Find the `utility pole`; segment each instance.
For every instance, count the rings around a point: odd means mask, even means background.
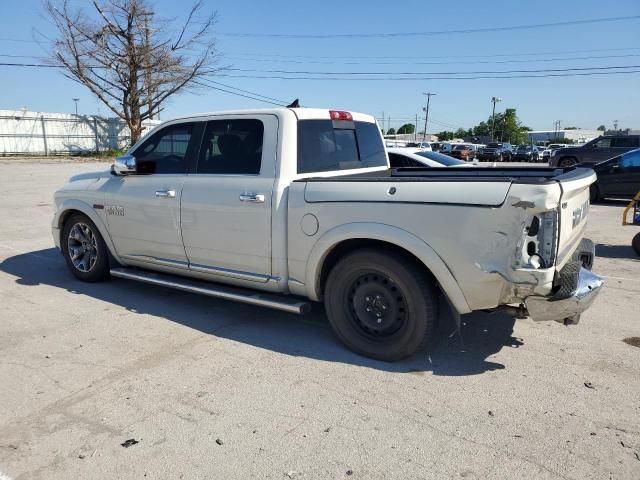
[[[75,104],[75,115],[78,116],[78,103],[80,99],[78,98],[72,98]]]
[[[495,129],[495,111],[496,103],[501,102],[503,98],[492,96],[491,101],[493,104],[492,115],[491,136],[491,140],[494,141]]]
[[[414,141],[417,140],[417,136],[418,122],[418,115],[416,112],[415,120],[414,137]]]
[[[614,129],[617,133],[618,129],[618,120],[614,120],[613,123]]]
[[[423,142],[426,141],[426,137],[428,120],[429,110],[430,100],[431,96],[435,96],[437,94],[429,92],[425,92],[427,93],[423,93],[423,95],[427,96],[427,103],[426,108],[423,108],[423,111],[425,111],[425,122],[423,136]]]

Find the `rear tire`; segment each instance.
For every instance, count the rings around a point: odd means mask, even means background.
[[[558,165],[560,167],[565,168],[570,167],[577,164],[577,160],[573,157],[567,157],[559,160]]]
[[[601,196],[599,188],[596,184],[592,184],[590,187],[590,203],[596,203],[600,201],[601,200]]]
[[[632,247],[636,253],[636,254],[640,256],[640,233],[638,233],[633,237],[632,242]]]
[[[87,282],[98,282],[109,278],[109,253],[103,238],[95,224],[84,214],[77,213],[71,215],[66,221],[63,227],[61,239],[61,249],[68,267],[73,275],[80,280]]]
[[[409,356],[426,346],[432,338],[437,315],[437,300],[432,281],[422,269],[405,257],[375,249],[367,249],[350,253],[337,262],[328,276],[325,291],[325,304],[329,321],[337,337],[351,350],[368,357],[385,361],[395,361]]]

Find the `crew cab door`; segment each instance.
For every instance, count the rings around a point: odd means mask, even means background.
[[[187,269],[187,261],[181,237],[180,224],[180,201],[188,163],[198,145],[197,135],[198,123],[171,124],[155,132],[131,154],[136,158],[137,172],[126,176],[114,176],[108,182],[106,195],[107,201],[105,208],[107,215],[108,227],[118,255],[125,260]]]
[[[611,166],[609,184],[606,191],[611,194],[618,194],[622,196],[634,196],[640,189],[640,149],[622,154],[617,160],[614,160]]]
[[[597,163],[611,158],[619,154],[612,144],[612,137],[602,137],[587,144],[581,149],[582,156],[581,161],[588,163]]]
[[[206,126],[199,151],[195,173],[188,175],[183,186],[182,205],[182,236],[190,269],[216,277],[233,278],[243,281],[266,282],[271,276],[271,239],[272,197],[276,167],[278,120],[275,115],[259,115],[212,116]]]

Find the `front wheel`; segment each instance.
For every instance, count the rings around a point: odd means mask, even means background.
[[[325,305],[330,324],[338,338],[350,349],[365,356],[385,361],[395,361],[406,357],[425,347],[432,337],[437,316],[437,300],[432,283],[425,272],[407,258],[373,249],[367,249],[348,254],[335,265],[328,277],[325,292]]]
[[[68,267],[75,277],[86,282],[95,282],[103,280],[109,277],[109,260],[107,247],[97,227],[86,215],[80,213],[71,215],[64,224],[61,241],[62,252]]]

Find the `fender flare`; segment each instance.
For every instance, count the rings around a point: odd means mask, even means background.
[[[78,211],[84,214],[95,224],[103,238],[110,253],[117,262],[121,263],[117,253],[108,229],[100,215],[99,216],[93,207],[83,201],[75,199],[65,199],[61,204],[56,214],[54,228],[58,228],[60,236],[63,227],[62,220],[70,210]]]
[[[415,235],[403,229],[387,224],[363,222],[355,222],[337,226],[324,233],[317,241],[309,254],[306,267],[306,281],[307,295],[313,300],[318,301],[320,297],[320,277],[324,261],[333,248],[342,241],[358,239],[380,240],[397,246],[406,250],[419,259],[432,273],[447,297],[458,313],[462,314],[472,312],[458,283],[447,265],[431,246]]]

